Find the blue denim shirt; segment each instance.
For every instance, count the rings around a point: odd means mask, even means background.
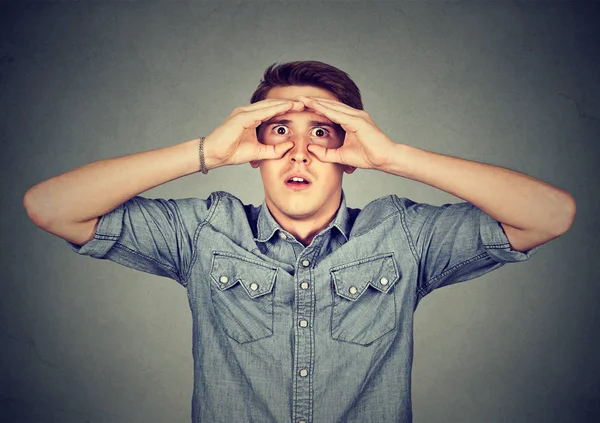
[[[101,218],[94,238],[82,247],[68,243],[78,253],[116,262],[142,271],[174,279],[187,289],[193,321],[194,388],[192,406],[192,422],[411,422],[411,372],[413,356],[413,316],[419,300],[436,288],[478,277],[507,263],[527,260],[537,249],[523,253],[512,249],[499,223],[468,202],[433,206],[392,195],[374,200],[361,209],[347,208],[344,193],[335,219],[305,247],[277,224],[264,203],[260,206],[246,205],[228,192],[214,192],[206,200],[194,198],[169,200],[135,197]]]

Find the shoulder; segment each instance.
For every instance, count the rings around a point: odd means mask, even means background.
[[[358,214],[356,218],[356,222],[359,226],[360,232],[364,232],[388,219],[393,218],[402,223],[406,229],[411,230],[422,227],[425,224],[437,219],[440,214],[451,217],[460,217],[465,218],[470,215],[474,214],[475,207],[467,202],[457,203],[449,203],[438,206],[427,203],[415,201],[405,197],[400,197],[394,194],[383,197],[377,198],[366,205],[362,210],[358,210]]]
[[[202,205],[206,208],[206,220],[212,223],[220,221],[224,223],[230,222],[234,219],[240,219],[245,218],[249,221],[256,220],[260,211],[260,206],[256,206],[252,204],[246,204],[238,197],[228,192],[222,191],[215,191],[210,194],[206,200],[201,200],[206,204]]]
[[[258,208],[252,205],[245,204],[238,198],[232,194],[224,191],[216,191],[209,194],[207,198],[190,197],[186,198],[169,199],[163,198],[150,198],[139,195],[134,197],[122,204],[119,208],[125,210],[131,214],[151,215],[158,213],[177,219],[196,221],[210,221],[219,215],[246,214],[253,214]]]
[[[378,198],[368,203],[361,209],[356,209],[348,208],[348,212],[353,222],[353,234],[357,236],[366,233],[379,226],[385,221],[391,218],[398,218],[401,214],[401,209],[396,203],[397,197],[394,195],[390,195]]]
[[[407,215],[429,214],[439,207],[424,203],[420,203],[404,197],[400,197],[394,194],[378,198],[370,202],[362,209],[361,214],[380,219],[385,219],[393,215],[400,215],[403,217]]]

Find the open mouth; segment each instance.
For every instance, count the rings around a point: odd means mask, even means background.
[[[286,186],[287,186],[293,189],[304,189],[309,187],[311,183],[307,180],[301,177],[291,177],[285,182]]]

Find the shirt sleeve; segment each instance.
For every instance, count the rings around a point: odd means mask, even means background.
[[[194,253],[194,236],[196,231],[205,221],[208,208],[208,201],[194,198],[174,200],[152,199],[136,196],[122,204],[112,211],[100,217],[95,234],[87,244],[79,245],[66,241],[72,250],[79,254],[112,261],[140,271],[171,278],[185,286],[186,278]]]
[[[476,278],[500,267],[506,263],[525,261],[538,251],[539,246],[524,252],[512,249],[500,223],[472,204],[467,202],[437,206],[412,202],[406,208],[408,230],[411,234],[419,264],[419,278],[418,285],[419,295],[423,296],[440,287]]]

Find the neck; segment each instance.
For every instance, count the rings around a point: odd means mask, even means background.
[[[268,207],[271,214],[279,225],[288,232],[292,234],[295,238],[305,246],[309,246],[314,237],[325,228],[334,218],[338,210],[341,203],[341,196],[334,209],[328,210],[324,210],[325,207],[321,208],[318,212],[313,215],[306,217],[296,217],[287,215],[281,212],[274,207]],[[269,206],[268,201],[266,206]]]
[[[315,225],[314,222],[296,222],[292,225],[286,225],[280,224],[285,230],[289,232],[300,242],[305,246],[309,246],[315,236],[325,228],[330,223],[333,218],[333,215],[328,221],[324,223],[319,225]]]

